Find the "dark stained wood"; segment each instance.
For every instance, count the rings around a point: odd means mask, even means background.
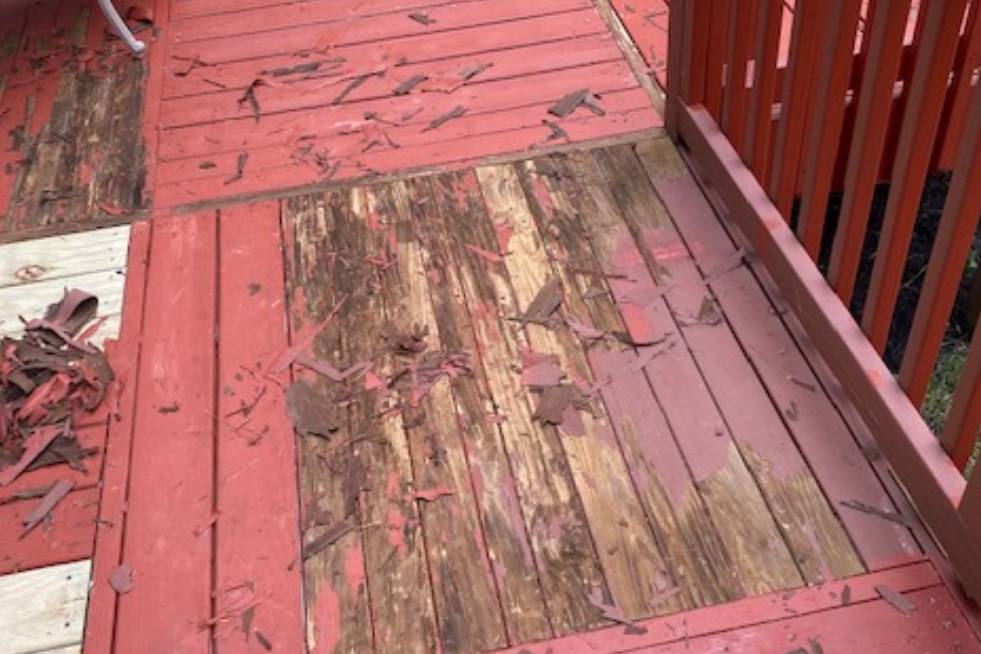
[[[447,174],[432,179],[432,194],[441,204],[438,216],[431,216],[426,224],[430,249],[437,253],[443,284],[470,313],[476,350],[480,355],[493,412],[502,419],[496,422],[511,467],[518,502],[508,509],[511,524],[523,518],[532,549],[523,562],[523,570],[533,560],[538,573],[550,621],[557,636],[603,624],[587,594],[605,585],[588,526],[556,429],[543,426],[532,419],[533,403],[512,367],[521,359],[519,349],[523,344],[506,318],[519,314],[510,292],[508,271],[498,264],[491,265],[464,247],[469,244],[492,252],[499,246],[491,223],[485,217],[476,178],[472,172]]]
[[[66,68],[59,82],[45,80],[38,93],[47,93],[46,87],[57,87],[50,107],[24,87],[6,93],[3,104],[11,112],[3,124],[14,146],[2,157],[8,168],[0,171],[0,212],[0,232],[6,237],[19,232],[95,220],[114,221],[118,215],[131,215],[145,208],[145,160],[142,129],[142,108],[145,68],[141,60],[127,58],[117,62],[109,73]]]
[[[403,417],[399,411],[392,412],[394,397],[385,398],[373,392],[358,392],[356,377],[349,409],[348,437],[361,439],[352,446],[352,459],[343,467],[333,469],[341,479],[347,503],[353,490],[342,479],[352,474],[352,466],[362,466],[368,475],[357,502],[364,538],[364,560],[376,652],[432,652],[437,646],[438,633],[419,507],[412,497],[414,487],[411,454]],[[387,297],[391,290],[395,267],[373,264],[369,259],[376,256],[388,261],[392,255],[389,232],[374,223],[382,217],[372,211],[364,188],[337,195],[337,201],[332,207],[337,226],[332,247],[337,249],[336,289],[348,297],[338,315],[341,351],[329,359],[344,367],[366,360],[375,361],[381,376],[394,373],[397,363],[391,353],[384,351],[383,330]],[[343,504],[332,508],[337,519],[344,519]],[[322,383],[321,388],[333,394],[328,385]]]
[[[449,264],[450,254],[443,252],[441,223],[457,224],[470,218],[462,213],[479,211],[472,198],[460,198],[452,194],[451,177],[415,180],[406,183],[411,202],[412,232],[421,250],[423,278],[428,288],[429,298],[419,300],[431,302],[434,325],[430,332],[448,352],[469,352],[473,367],[472,375],[457,376],[450,381],[461,440],[443,437],[441,448],[447,451],[446,442],[466,457],[474,497],[479,509],[483,542],[487,550],[509,640],[515,643],[540,640],[553,634],[548,613],[506,448],[499,429],[494,423],[495,407],[484,369],[484,357],[474,336],[473,317],[469,314],[459,279],[466,273]],[[439,468],[439,457],[430,455],[429,465]]]
[[[660,554],[608,419],[579,411],[583,433],[563,433],[561,441],[587,517],[589,521],[612,601],[627,617],[636,618],[666,610],[664,604],[654,602],[655,591],[665,572],[665,564]],[[476,169],[490,217],[512,229],[509,255],[504,257],[504,265],[510,277],[511,315],[518,315],[528,307],[551,275],[550,260],[544,249],[514,167],[499,166]],[[550,328],[544,325],[528,324],[522,329],[526,344],[536,352],[555,356],[568,377],[589,386],[596,382],[580,343],[565,325]]]
[[[439,627],[440,647],[446,653],[464,653],[502,648],[508,641],[497,593],[497,584],[487,550],[467,458],[464,430],[450,384],[444,379],[437,382],[421,401],[414,401],[412,387],[399,394],[403,412],[403,423],[412,472],[412,485],[407,494],[435,489],[449,494],[430,501],[417,500]],[[424,255],[410,211],[408,189],[403,181],[365,191],[365,205],[360,208],[363,219],[372,216],[383,223],[377,228],[388,239],[384,258],[394,260],[394,265],[383,274],[384,319],[397,330],[407,332],[420,328],[426,331],[427,352],[457,353],[446,348],[441,340],[432,302]],[[485,421],[485,416],[473,415],[470,419]]]
[[[340,357],[342,325],[336,317],[323,328],[319,328],[346,293],[341,288],[345,273],[335,247],[340,223],[338,214],[346,209],[346,193],[331,193],[321,196],[302,196],[282,203],[282,218],[290,317],[291,345],[313,341],[312,353],[335,362]],[[294,565],[302,566],[306,627],[306,644],[310,652],[330,654],[365,652],[373,646],[362,530],[356,529],[339,538],[335,544]],[[298,441],[299,486],[303,543],[310,543],[345,518],[344,472],[356,455],[350,447],[336,447],[322,439],[306,437]],[[339,442],[351,437],[352,431],[346,425],[333,436]],[[325,512],[324,525],[311,525],[311,514]],[[360,525],[366,522],[359,511],[353,518]],[[321,389],[326,390],[327,382],[319,381]]]
[[[662,410],[642,371],[630,368],[637,359],[633,349],[614,349],[599,343],[586,351],[595,378],[604,381],[600,392],[625,461],[673,581],[679,586],[683,606],[704,606],[734,599],[746,594],[739,580],[731,573],[732,563],[695,485]],[[611,199],[589,174],[596,172],[586,157],[577,153],[568,157],[550,157],[530,161],[519,168],[526,196],[532,209],[545,248],[556,261],[557,272],[564,282],[568,315],[606,332],[627,331],[604,280],[588,272],[603,272],[590,244],[594,232],[616,227]],[[576,274],[569,269],[588,271]]]

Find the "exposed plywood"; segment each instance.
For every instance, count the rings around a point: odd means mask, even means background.
[[[88,559],[9,575],[0,576],[0,633],[4,634],[0,642],[0,654],[21,654],[39,652],[79,652],[83,630],[91,564]]]
[[[114,318],[113,324],[105,324],[100,332],[105,337],[113,337],[118,334],[119,323],[118,318],[122,310],[124,279],[124,269],[114,269],[97,272],[89,272],[62,279],[54,279],[15,286],[0,288],[0,335],[18,335],[22,329],[21,316],[27,320],[43,316],[47,306],[62,299],[64,288],[77,288],[96,295],[99,299],[98,315]]]
[[[71,278],[82,273],[115,270],[125,270],[130,231],[130,226],[118,226],[61,236],[49,237],[0,245],[0,288],[47,280]]]

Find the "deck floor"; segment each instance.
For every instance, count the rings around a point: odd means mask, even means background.
[[[485,652],[576,634],[619,620],[639,620],[918,564],[925,556],[891,495],[806,360],[781,314],[713,213],[667,138],[350,187],[154,220],[147,241],[141,350],[130,414],[120,428],[132,434],[126,512],[102,518],[126,524],[109,551],[97,545],[92,612],[115,614],[114,647],[139,652],[159,641],[187,650],[260,636],[290,651],[359,652]],[[124,563],[134,571],[135,588],[118,598],[98,577]],[[848,507],[846,501],[897,516],[892,520]]]
[[[0,533],[0,634],[0,654],[88,652],[413,652],[541,654],[644,652],[981,652],[965,606],[872,439],[753,256],[740,248],[669,141],[621,30],[610,31],[610,3],[591,0],[138,0],[126,13],[151,47],[145,60],[130,59],[96,10],[69,0],[16,0],[0,9],[0,126],[11,140],[0,156],[0,335],[12,331],[73,285],[99,294],[115,381],[107,404],[78,430],[83,444],[100,448],[84,472],[53,467],[26,473],[0,492],[0,515],[12,525],[34,506],[37,489],[68,476],[77,484],[46,523],[21,540],[13,528]],[[632,31],[660,29],[665,3],[612,1]],[[562,97],[581,88],[595,95],[564,119],[547,112]],[[117,592],[108,579],[131,572],[133,589]]]

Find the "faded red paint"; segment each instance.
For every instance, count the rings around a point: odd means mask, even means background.
[[[312,609],[316,619],[308,619],[307,624],[313,626],[312,642],[307,642],[312,654],[333,654],[341,640],[341,619],[340,598],[333,588],[325,584],[318,588]]]
[[[345,577],[352,595],[357,595],[365,581],[365,573],[364,554],[359,539],[351,539],[350,543],[347,547],[344,554],[344,569]]]

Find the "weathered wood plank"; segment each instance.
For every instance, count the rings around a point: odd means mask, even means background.
[[[79,648],[85,621],[85,610],[88,591],[91,562],[84,560],[0,577],[0,632],[4,633],[0,647],[0,654],[49,651],[56,648]]]
[[[606,224],[588,224],[597,256],[606,273],[620,276],[609,280],[613,295],[630,332],[635,338],[668,333],[673,344],[644,365],[645,373],[661,405],[733,564],[733,571],[747,593],[756,594],[799,585],[801,577],[761,493],[741,456],[728,424],[690,351],[679,318],[673,314],[667,298],[675,294],[683,298],[685,290],[677,291],[670,286],[674,280],[657,263],[646,260],[629,223],[638,218],[632,213],[653,211],[653,207],[635,207],[624,203],[628,194],[637,195],[636,180],[625,179],[620,186],[608,187],[598,160],[590,177],[592,188],[605,190],[608,205],[616,212],[600,216],[612,221]],[[661,253],[663,257],[684,255],[683,249]],[[701,303],[704,295],[699,293],[694,301]]]
[[[459,213],[461,207],[453,200],[452,188],[440,182],[449,178],[421,178],[407,183],[415,236],[420,241],[424,267],[436,328],[440,342],[449,351],[470,353],[473,374],[455,377],[451,382],[465,454],[468,458],[474,495],[480,510],[483,533],[504,615],[504,622],[511,642],[517,643],[543,639],[552,633],[535,563],[505,445],[497,427],[494,400],[483,369],[484,357],[474,335],[474,319],[469,313],[460,280],[466,272],[451,264],[448,253],[443,252],[440,223],[455,224],[469,219]]]
[[[0,245],[0,288],[45,280],[70,278],[79,274],[111,270],[125,270],[131,226],[125,225],[62,236],[57,236]],[[63,283],[70,285],[70,280]]]
[[[780,313],[787,308],[772,305],[749,270],[740,264],[723,274],[712,275],[731,267],[738,259],[737,248],[728,235],[673,145],[666,140],[657,139],[635,148],[658,194],[682,237],[691,244],[690,251],[703,275],[711,277],[707,283],[776,406],[826,496],[839,517],[868,569],[881,569],[917,557],[920,551],[908,529],[899,524],[860,512],[838,507],[842,501],[857,501],[888,511],[896,511],[893,504],[840,415],[823,391],[820,383],[781,320]]]
[[[587,595],[605,584],[580,500],[573,483],[556,429],[546,428],[532,419],[533,406],[512,367],[520,360],[520,347],[524,344],[504,318],[517,313],[506,268],[488,263],[464,247],[468,244],[491,251],[497,243],[492,225],[487,221],[476,178],[472,172],[447,174],[427,180],[413,180],[412,185],[433,184],[431,195],[440,203],[440,211],[426,223],[430,248],[436,255],[441,279],[440,288],[447,287],[447,302],[460,302],[472,318],[472,331],[483,366],[483,372],[493,403],[496,419],[516,486],[518,503],[510,509],[511,521],[523,516],[552,627],[557,634],[567,634],[603,623]]]
[[[304,646],[301,568],[294,564],[300,553],[295,437],[287,415],[281,385],[288,383],[288,373],[269,370],[277,355],[288,345],[279,203],[272,201],[222,209],[219,216],[220,260],[218,374],[221,391],[218,407],[215,525],[215,557],[216,615],[233,615],[247,599],[257,602],[249,627],[236,629],[216,643],[218,652],[254,651],[258,632],[279,650],[301,652]]]
[[[720,309],[661,202],[654,193],[644,169],[631,147],[603,150],[595,154],[613,192],[649,266],[657,266],[669,288],[665,296],[681,332],[735,441],[756,481],[807,583],[812,583],[859,574],[863,569],[860,559],[778,413]],[[785,380],[786,387],[796,385],[792,379]],[[707,307],[711,315],[701,316]]]
[[[401,396],[404,422],[413,469],[413,487],[416,492],[434,489],[453,494],[418,503],[432,582],[442,650],[449,653],[483,651],[504,648],[508,640],[477,503],[464,440],[467,431],[450,385],[446,380],[439,380],[421,400],[413,397],[413,388],[403,389]],[[390,233],[389,255],[396,261],[385,285],[385,315],[387,322],[401,332],[422,328],[426,333],[427,353],[473,354],[449,349],[442,343],[432,301],[423,250],[411,216],[409,191],[403,181],[368,190],[369,210],[388,222],[384,229]],[[485,415],[469,416],[484,423]]]
[[[313,339],[312,353],[334,361],[339,358],[342,327],[336,318],[320,328],[344,294],[339,288],[342,267],[335,248],[339,228],[337,214],[345,209],[346,193],[295,197],[282,203],[281,211],[286,252],[286,276],[289,301],[291,344],[295,346]],[[312,554],[298,564],[303,570],[307,649],[316,654],[354,654],[372,650],[372,627],[368,604],[362,532],[356,529],[342,536],[331,546]],[[298,437],[299,484],[302,512],[303,543],[310,543],[345,518],[346,506],[343,471],[354,457],[351,447],[340,447],[316,437]],[[342,427],[333,437],[340,442],[350,437],[347,420],[340,420]],[[350,517],[359,525],[364,522],[355,505],[355,515]],[[294,366],[294,380],[305,373]],[[327,391],[327,383],[316,382],[320,391]],[[323,512],[323,520],[314,520],[313,515]],[[306,373],[306,379],[313,381],[312,373]]]
[[[612,601],[628,616],[636,618],[668,610],[678,604],[675,597],[659,603],[654,600],[665,571],[665,563],[658,549],[609,422],[588,412],[579,412],[583,433],[564,432],[561,441],[594,538]],[[515,170],[511,166],[477,168],[477,175],[491,218],[511,227],[510,254],[503,258],[511,283],[513,317],[525,311],[551,276],[551,268]],[[569,378],[590,385],[595,381],[579,342],[564,325],[553,330],[541,325],[527,325],[522,330],[525,341],[534,351],[556,356]]]
[[[630,368],[637,358],[632,348],[618,350],[597,344],[587,352],[595,377],[605,382],[600,391],[633,481],[670,570],[688,606],[702,606],[734,599],[745,594],[739,579],[731,573],[732,563],[690,474],[680,449],[643,372]],[[589,161],[577,154],[529,160],[520,170],[523,186],[546,248],[563,278],[569,315],[606,332],[626,332],[626,327],[612,299],[591,245],[592,231],[618,221],[608,193],[591,184]]]
[[[353,446],[354,465],[363,467],[371,478],[359,500],[360,516],[363,521],[368,590],[377,652],[431,652],[437,648],[437,626],[419,508],[413,496],[413,466],[404,421],[400,411],[387,412],[394,397],[355,390],[350,407],[349,433],[354,437],[367,437]],[[374,256],[389,260],[389,233],[374,224],[375,217],[365,189],[355,188],[336,212],[338,257],[344,261],[337,275],[337,289],[349,296],[339,317],[341,329],[341,360],[345,366],[371,360],[381,376],[393,373],[398,363],[389,351],[384,350],[385,303],[395,272],[393,267],[378,266],[370,261]]]

